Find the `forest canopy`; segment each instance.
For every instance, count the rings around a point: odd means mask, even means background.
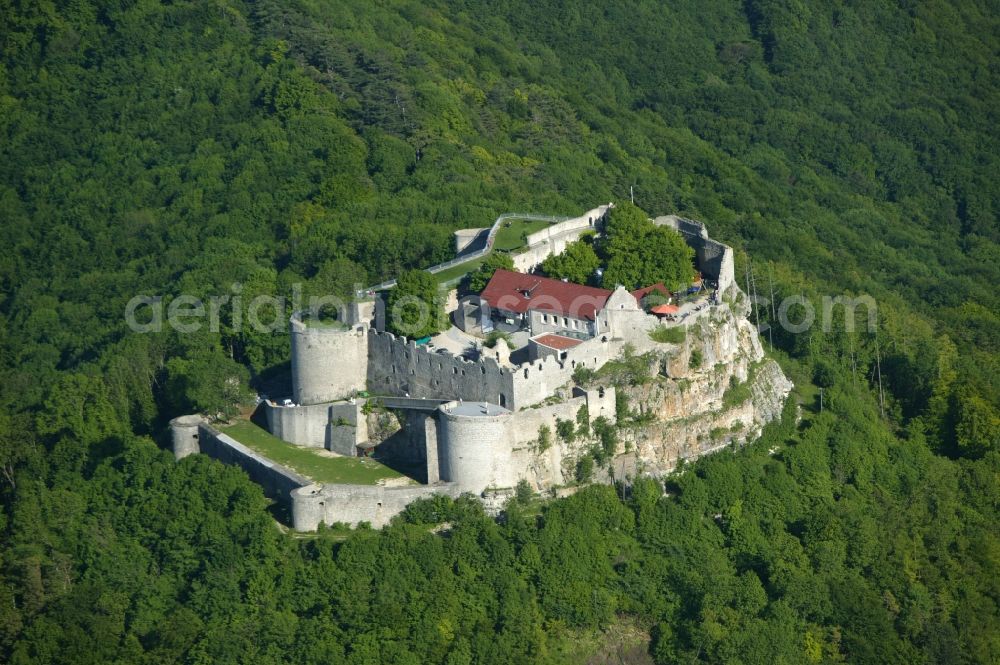
[[[113,3],[84,0],[72,3],[4,2],[0,17],[0,232],[0,662],[177,663],[582,662],[614,628],[632,621],[655,662],[992,663],[999,652],[1000,302],[1000,67],[1000,12],[985,0],[842,3],[620,3],[237,0]],[[498,523],[467,499],[416,506],[384,532],[332,530],[299,540],[276,529],[261,491],[241,472],[199,455],[177,463],[164,451],[166,423],[179,413],[233,411],[288,362],[288,332],[252,330],[223,308],[217,331],[132,333],[122,316],[131,298],[333,294],[349,297],[359,288],[451,258],[454,230],[483,227],[510,210],[572,216],[606,201],[628,201],[630,190],[643,210],[698,219],[736,251],[738,281],[821,306],[825,294],[870,295],[878,302],[877,330],[848,332],[838,308],[832,326],[794,335],[759,307],[769,349],[797,382],[795,401],[758,443],[691,464],[666,480],[587,489],[566,500],[512,506]],[[627,245],[615,266],[624,281],[650,279],[627,260]],[[439,522],[451,523],[446,537],[429,531]]]

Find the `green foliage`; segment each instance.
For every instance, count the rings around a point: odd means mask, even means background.
[[[510,271],[514,271],[514,265],[511,257],[508,253],[494,251],[490,253],[476,271],[469,274],[469,290],[478,293],[484,289],[494,274],[497,269],[504,269]]]
[[[667,327],[663,326],[659,326],[649,333],[650,338],[654,341],[661,343],[681,344],[685,341],[686,335],[686,328],[679,326]]]
[[[813,373],[813,382],[818,386],[824,388],[832,387],[836,381],[836,372],[834,368],[830,363],[820,360],[815,365]]]
[[[548,425],[543,424],[539,426],[537,441],[537,452],[542,453],[549,449],[552,444],[552,432]]]
[[[593,474],[594,468],[594,459],[592,455],[588,453],[581,456],[577,462],[575,473],[575,478],[577,482],[584,483],[589,482]]]
[[[690,350],[689,359],[689,368],[695,370],[701,368],[704,362],[703,354],[700,348],[695,348]]]
[[[598,370],[597,376],[610,378],[617,385],[623,384],[632,385],[643,385],[652,379],[651,368],[655,355],[651,352],[644,354],[636,354],[633,345],[626,344],[618,358],[608,362]]]
[[[483,345],[488,348],[495,348],[499,340],[503,340],[508,346],[512,346],[512,339],[510,334],[502,331],[497,331],[495,330],[488,334],[484,340]]]
[[[980,396],[967,392],[957,396],[957,422],[955,428],[956,441],[959,451],[964,455],[975,457],[982,457],[986,452],[1000,450],[1000,413],[988,402]]]
[[[735,375],[730,376],[729,384],[723,395],[723,408],[732,408],[744,403],[751,398],[752,394],[751,389],[752,377],[745,381],[739,381]]]
[[[596,371],[581,364],[575,367],[572,373],[572,379],[575,384],[582,386],[591,381],[596,375]]]
[[[631,419],[631,412],[629,407],[628,396],[623,387],[616,390],[615,399],[616,421],[621,425],[623,425]]]
[[[387,328],[396,334],[417,339],[435,334],[442,329],[442,307],[438,293],[438,283],[434,276],[423,270],[410,270],[400,274],[395,287],[389,290],[386,305]]]
[[[659,662],[990,662],[999,650],[996,412],[1000,405],[1000,243],[996,76],[987,57],[997,51],[996,11],[988,3],[708,3],[664,9],[657,4],[466,3],[458,12],[418,3],[290,3],[263,0],[253,3],[15,3],[5,8],[0,67],[0,232],[5,250],[0,265],[0,662],[532,662],[558,659],[562,627],[594,633],[625,615],[654,628],[649,652]],[[275,529],[260,489],[237,470],[196,455],[177,463],[149,440],[172,416],[192,410],[231,411],[246,397],[246,386],[288,358],[287,302],[275,333],[252,330],[226,305],[216,332],[131,334],[121,314],[135,294],[232,296],[338,294],[450,258],[454,229],[484,224],[513,207],[567,215],[625,194],[632,185],[644,209],[702,219],[717,238],[751,255],[758,289],[773,276],[775,296],[804,295],[820,313],[820,293],[871,294],[878,302],[878,331],[846,332],[844,312],[800,335],[771,323],[775,350],[807,397],[811,378],[823,385],[827,409],[818,415],[803,398],[803,427],[795,427],[795,400],[759,443],[680,466],[667,497],[642,480],[623,504],[611,487],[592,487],[546,506],[538,521],[512,511],[503,526],[486,518],[475,499],[449,500],[384,529],[291,538]],[[647,280],[627,254],[619,253],[609,279]],[[672,238],[655,234],[636,250],[657,256]],[[649,229],[626,206],[636,231],[615,241],[634,245]],[[439,521],[451,521],[447,538],[427,533]]]
[[[541,269],[547,276],[558,279],[565,279],[580,284],[587,284],[593,281],[595,277],[595,272],[600,266],[600,261],[591,243],[584,240],[579,240],[568,244],[562,253],[548,257],[542,264]]]
[[[577,436],[582,437],[588,436],[590,432],[589,408],[585,402],[578,410],[576,416]]]
[[[179,412],[197,412],[206,413],[213,416],[219,413],[228,418],[237,413],[241,405],[252,403],[252,393],[249,388],[249,373],[245,367],[226,356],[218,347],[206,349],[187,358],[174,357],[166,364],[167,389]]]
[[[606,265],[602,280],[605,286],[623,285],[630,290],[662,282],[671,291],[691,282],[694,275],[693,268],[694,252],[683,239],[679,233],[668,227],[658,227],[651,222],[645,212],[630,203],[622,202],[612,209],[605,226],[605,235],[599,246]]]
[[[570,420],[556,419],[556,431],[561,440],[567,443],[572,443],[576,438],[576,427],[573,421]]]
[[[603,416],[594,419],[593,427],[594,433],[598,440],[599,448],[599,455],[595,455],[599,462],[613,457],[616,451],[618,440],[618,434],[616,428]]]
[[[517,484],[515,488],[515,496],[514,498],[517,503],[521,505],[526,505],[531,501],[534,495],[534,491],[526,479],[521,479]]]

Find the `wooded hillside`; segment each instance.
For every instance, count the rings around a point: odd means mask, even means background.
[[[808,3],[789,0],[705,3],[617,3],[263,0],[0,2],[0,527],[0,661],[15,663],[378,662],[578,662],[587,656],[571,648],[626,620],[647,629],[655,662],[991,663],[1000,651],[1000,179],[1000,10],[990,0]],[[741,285],[751,258],[757,285],[820,302],[822,295],[867,294],[878,300],[878,331],[773,331],[774,353],[796,382],[804,418],[796,424],[794,403],[757,445],[700,461],[666,483],[592,489],[545,506],[515,505],[498,525],[468,501],[415,506],[388,530],[294,539],[276,529],[260,491],[242,473],[199,456],[177,464],[156,444],[176,414],[232,408],[261,379],[285,371],[288,335],[254,332],[223,311],[221,332],[134,334],[122,315],[133,295],[289,294],[297,282],[309,293],[340,293],[451,257],[453,229],[487,225],[506,210],[568,215],[629,195],[644,211],[697,218],[736,250]],[[430,534],[427,525],[447,519],[453,526],[448,536]]]

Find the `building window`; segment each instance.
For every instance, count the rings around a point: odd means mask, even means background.
[[[524,370],[524,378],[527,379],[529,375],[529,372],[527,368],[525,369]]]
[[[543,323],[547,323],[548,321],[548,315],[546,314],[542,314],[542,321]]]
[[[569,325],[568,319],[565,317],[563,317],[563,325],[564,327],[568,327]]]

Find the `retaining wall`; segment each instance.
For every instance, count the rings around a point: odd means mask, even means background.
[[[480,248],[480,246],[485,246],[486,239],[490,230],[488,226],[487,228],[463,229],[454,231],[455,247],[455,251],[456,255],[460,255],[467,249],[471,250]]]
[[[291,491],[309,485],[311,481],[272,461],[241,444],[231,437],[217,430],[206,423],[201,423],[199,429],[200,452],[224,463],[240,466],[252,480],[263,487],[265,495],[286,504],[290,502]]]
[[[603,227],[604,218],[610,208],[609,204],[590,210],[578,217],[548,226],[526,237],[526,249],[512,255],[515,269],[520,272],[530,272],[550,256],[563,252],[568,244],[577,240],[587,230],[598,230]]]
[[[356,445],[368,439],[367,423],[364,417],[360,415],[361,403],[342,402],[310,405],[285,406],[277,405],[268,400],[264,405],[268,428],[273,435],[285,441],[306,447],[325,448],[344,455],[352,456],[356,455]]]
[[[355,526],[362,522],[369,522],[373,528],[381,528],[413,501],[439,494],[456,497],[462,493],[454,484],[440,483],[433,485],[419,485],[400,487],[389,487],[373,485],[324,485],[312,484],[292,491],[292,505],[293,525],[296,531],[315,531],[322,522],[329,525],[339,522]]]

